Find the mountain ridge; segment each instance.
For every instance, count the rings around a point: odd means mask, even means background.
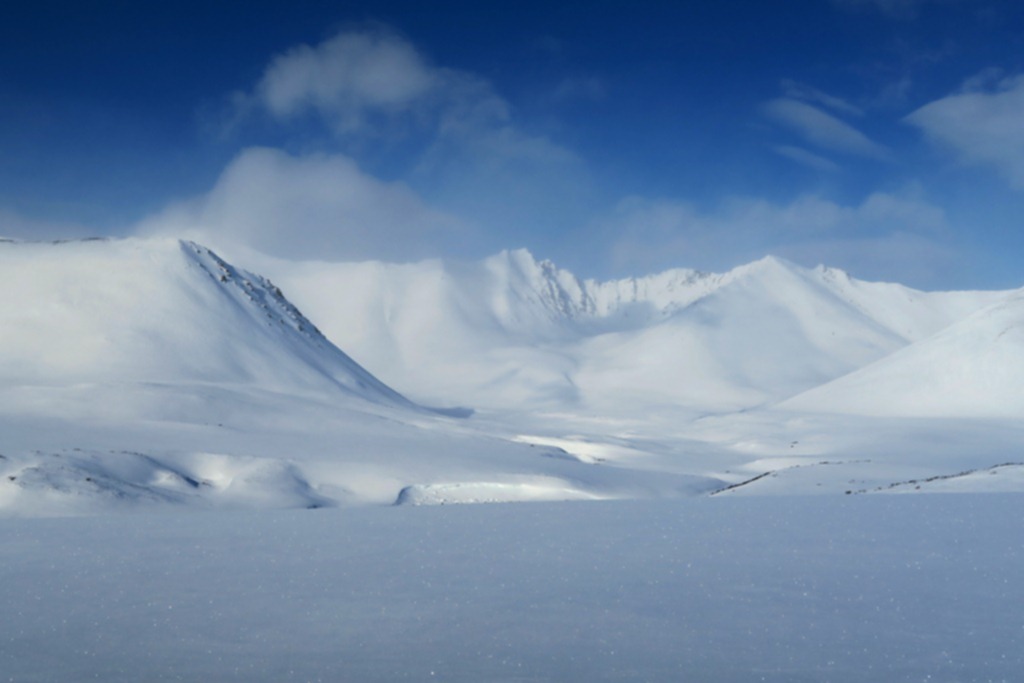
[[[127,239],[52,243],[13,242],[0,245],[0,264],[6,277],[6,296],[0,296],[0,375],[8,386],[105,383],[213,384],[231,386],[255,385],[276,390],[327,392],[338,390],[355,399],[408,408],[413,404],[381,382],[334,345],[268,279],[233,266],[212,251],[193,242],[164,239]]]
[[[607,395],[617,393],[647,403],[641,394],[654,390],[660,403],[670,404],[672,392],[682,389],[678,405],[699,410],[744,409],[782,399],[838,377],[934,333],[979,308],[1005,296],[1006,292],[923,292],[892,283],[869,283],[832,268],[807,269],[772,256],[718,274],[680,268],[644,277],[603,281],[581,278],[521,249],[502,252],[472,264],[434,260],[410,264],[354,263],[282,265],[274,275],[338,344],[350,350],[390,383],[421,398],[436,399],[440,386],[450,391],[455,402],[506,409],[521,403],[545,408],[612,409]]]
[[[646,278],[588,283],[521,250],[474,263],[362,264],[288,264],[264,278],[191,241],[129,240],[0,244],[0,432],[0,511],[34,514],[75,514],[145,505],[314,507],[351,503],[416,504],[705,495],[747,481],[737,495],[777,491],[843,492],[855,478],[863,489],[958,472],[991,470],[1018,439],[1015,422],[1024,408],[1016,391],[1024,372],[1024,310],[1020,292],[926,293],[887,283],[865,283],[833,269],[808,269],[771,257],[716,275],[681,269]],[[943,410],[920,413],[942,420],[880,424],[837,402],[857,395],[856,377],[866,377],[860,396],[887,398],[880,414],[898,417],[906,404],[933,398]],[[407,392],[421,404],[467,405],[480,409],[473,420],[449,420],[404,398]],[[949,369],[963,359],[968,367],[954,379],[972,390],[950,402]],[[987,418],[965,426],[947,416]],[[992,416],[1010,418],[994,436]],[[786,404],[795,395],[809,404]]]

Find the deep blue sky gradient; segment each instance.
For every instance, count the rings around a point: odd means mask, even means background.
[[[824,259],[864,277],[900,280],[926,287],[1006,287],[1023,285],[1022,188],[994,163],[965,163],[956,150],[932,142],[904,117],[960,90],[967,81],[989,71],[987,94],[999,89],[994,83],[1024,73],[1024,7],[1008,0],[821,0],[676,3],[378,2],[119,3],[25,3],[4,10],[0,28],[0,216],[16,221],[5,231],[19,237],[51,238],[60,233],[130,234],[136,223],[173,203],[209,193],[232,160],[252,145],[276,149],[300,159],[317,154],[344,155],[371,178],[405,183],[424,203],[473,227],[465,243],[438,245],[436,252],[471,258],[502,248],[523,246],[587,276],[627,275],[677,265],[721,270],[771,250],[810,266]],[[565,166],[503,160],[501,169],[478,155],[463,164],[464,150],[436,149],[426,172],[423,159],[436,141],[431,131],[405,121],[339,135],[311,112],[283,122],[260,112],[239,115],[231,106],[232,93],[251,93],[273,57],[301,44],[315,46],[339,34],[383,30],[408,43],[433,67],[473,75],[508,105],[511,125],[525,136],[546,141],[574,158]],[[903,198],[940,211],[943,225],[924,229],[914,224],[874,226],[862,216],[831,236],[776,232],[771,219],[760,232],[733,227],[735,204],[762,202],[783,211],[803,196],[854,209],[874,193]],[[787,96],[843,121],[889,152],[885,159],[818,146],[765,111],[768,103]],[[694,229],[685,217],[652,230],[636,225],[644,213],[629,213],[634,205],[685,206],[705,227]],[[922,253],[872,254],[870,239],[896,232],[918,235],[926,248]],[[812,167],[779,153],[781,147],[809,152],[830,168]],[[806,93],[821,93],[850,107],[841,112]],[[862,244],[844,257],[843,242]]]

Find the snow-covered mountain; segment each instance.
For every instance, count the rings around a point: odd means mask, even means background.
[[[169,671],[186,680],[317,678],[482,680],[631,678],[747,680],[752,670],[776,679],[862,680],[865,667],[902,680],[908,672],[950,680],[1008,680],[1021,668],[1016,606],[1022,597],[1016,499],[1009,495],[905,497],[890,494],[1022,492],[1024,294],[924,293],[767,259],[715,276],[680,270],[648,278],[600,283],[584,281],[517,251],[476,264],[348,265],[280,268],[284,285],[328,323],[328,334],[399,386],[450,403],[456,399],[510,409],[458,420],[411,404],[327,340],[271,283],[190,242],[128,241],[0,245],[0,605],[17,618],[0,620],[0,667],[14,680],[158,678]],[[136,514],[85,520],[18,520],[11,517],[224,509],[249,509],[233,515]],[[553,505],[422,511],[365,506],[553,501]],[[778,407],[730,413],[831,379]],[[299,514],[252,509],[334,507],[348,509]],[[720,412],[694,419],[679,407]],[[557,503],[619,499],[616,505]]]
[[[412,406],[332,344],[266,278],[235,268],[201,245],[173,240],[95,240],[76,243],[0,243],[0,267],[5,289],[0,294],[0,383],[9,391],[16,388],[104,385],[148,385],[248,387],[285,392],[333,392],[353,400],[396,406]]]
[[[678,269],[650,277],[604,282],[582,280],[522,251],[506,252],[477,263],[323,264],[258,261],[326,332],[322,334],[268,279],[238,268],[194,242],[131,240],[0,244],[0,510],[6,514],[74,514],[144,506],[317,507],[354,503],[429,504],[459,502],[636,498],[805,492],[873,491],[931,476],[948,487],[1017,488],[1017,465],[1007,467],[1006,446],[1020,441],[1016,423],[889,422],[881,438],[870,418],[822,413],[1019,416],[1020,294],[997,292],[923,293],[892,284],[860,282],[837,270],[806,269],[769,257],[718,275]],[[408,392],[423,403],[489,408],[466,420],[424,409],[402,397]],[[960,367],[933,385],[924,380]],[[800,393],[780,411],[771,406]]]
[[[347,264],[264,264],[331,338],[396,388],[422,400],[439,400],[502,410],[588,410],[606,413],[645,411],[656,405],[716,412],[744,409],[784,399],[860,368],[933,333],[1006,295],[1002,292],[920,292],[896,284],[863,282],[830,268],[805,269],[772,256],[718,275],[679,268],[648,277],[601,282],[581,279],[522,250],[503,252],[478,263],[460,264],[437,261],[400,265],[371,262]]]
[[[385,385],[328,340],[269,280],[231,265],[206,248],[188,241],[131,239],[48,243],[0,242],[0,269],[5,287],[0,294],[0,512],[11,514],[74,514],[149,505],[256,507],[318,507],[348,503],[415,503],[536,500],[675,495],[710,490],[721,484],[714,477],[596,469],[556,446],[542,446],[483,431],[447,412],[421,408]]]
[[[796,410],[850,413],[873,416],[956,417],[1022,417],[1024,411],[1024,291],[1018,291],[1009,297],[983,309],[925,339],[900,350],[878,361],[823,386],[817,387],[784,403],[783,407]]]

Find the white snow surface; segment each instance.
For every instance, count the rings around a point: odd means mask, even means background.
[[[783,406],[797,410],[817,410],[879,416],[978,417],[1024,417],[1024,290],[984,309],[919,342],[915,343],[857,371],[785,402]]]
[[[215,515],[144,515],[62,520],[0,520],[0,669],[7,681],[243,681],[247,683],[290,681],[551,681],[714,681],[723,683],[817,681],[856,683],[870,681],[955,683],[1017,680],[1024,667],[1022,513],[1020,494],[952,496],[808,497],[642,501],[231,513]]]

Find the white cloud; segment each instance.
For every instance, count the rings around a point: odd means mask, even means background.
[[[964,163],[992,166],[1001,172],[1016,189],[1024,189],[1024,98],[1024,76],[1003,79],[994,86],[986,86],[991,76],[971,79],[960,92],[927,104],[906,117],[906,121],[920,128],[929,139],[953,150]]]
[[[429,66],[411,44],[385,29],[360,32],[344,32],[316,46],[299,45],[275,57],[267,67],[254,92],[255,100],[276,118],[285,120],[310,110],[316,111],[340,131],[348,132],[360,128],[370,114],[403,111],[424,100],[445,85],[445,72]]]
[[[836,97],[817,89],[786,78],[781,84],[787,97],[820,104],[843,114],[855,116],[863,116],[863,110],[841,98]]]
[[[309,113],[316,113],[334,132],[343,137],[377,132],[400,121],[430,135],[472,138],[486,137],[511,126],[511,107],[486,80],[470,72],[432,65],[410,42],[386,28],[380,28],[343,32],[315,46],[299,45],[273,58],[253,92],[238,98],[250,108],[255,104],[283,124]]]
[[[1007,78],[1004,70],[998,67],[987,67],[964,81],[958,91],[958,93],[984,92],[999,89],[1000,85]]]
[[[948,276],[963,266],[964,254],[948,244],[924,235],[903,231],[896,231],[887,234],[870,237],[823,240],[788,245],[774,252],[779,256],[803,264],[824,264],[842,268],[860,279],[897,282],[921,288],[947,287]]]
[[[362,172],[352,160],[342,155],[318,155],[295,157],[273,149],[253,148],[243,151],[223,172],[212,190],[205,196],[178,204],[143,222],[137,231],[144,234],[157,233],[186,236],[219,246],[242,245],[282,258],[352,260],[370,259],[405,260],[424,258],[466,237],[467,228],[454,218],[428,206],[404,184],[384,182]]]
[[[360,147],[379,137],[402,136],[415,149],[410,166],[414,173],[432,173],[437,184],[470,168],[473,174],[491,174],[504,166],[534,176],[540,167],[562,167],[579,162],[575,154],[544,137],[527,131],[513,121],[512,107],[487,80],[467,71],[433,65],[412,43],[385,27],[344,31],[319,44],[294,47],[271,60],[259,82],[250,93],[235,94],[235,114],[243,119],[260,109],[287,128],[305,125],[312,113],[344,142],[357,141]],[[523,172],[522,165],[533,165]]]
[[[873,141],[857,129],[841,120],[809,104],[789,97],[773,99],[764,105],[764,113],[777,122],[795,131],[810,143],[823,149],[875,159],[886,160],[891,156],[890,151],[884,146]]]
[[[912,189],[903,194],[874,193],[857,205],[847,206],[813,195],[803,196],[788,204],[777,204],[760,199],[741,198],[731,200],[711,212],[700,211],[690,203],[632,197],[620,203],[611,219],[602,226],[605,232],[615,236],[611,252],[613,267],[620,272],[638,273],[678,265],[720,271],[770,253],[792,259],[810,266],[823,263],[848,269],[858,276],[933,284],[939,271],[952,267],[953,251],[944,245],[949,229],[943,210],[923,200]]]

